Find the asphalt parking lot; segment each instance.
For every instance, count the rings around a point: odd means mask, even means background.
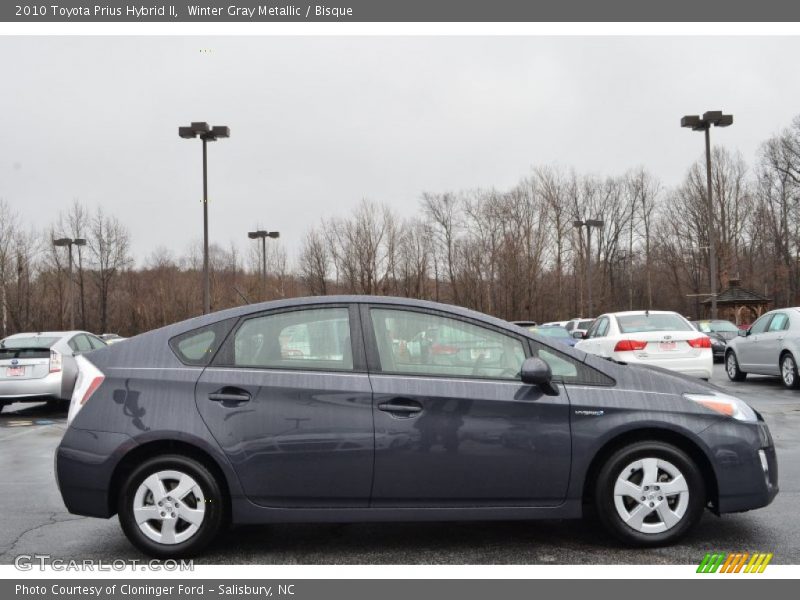
[[[763,510],[719,517],[707,512],[698,527],[679,545],[651,550],[627,549],[610,540],[598,524],[590,520],[576,521],[313,525],[282,525],[239,528],[226,532],[196,563],[201,564],[505,564],[689,564],[699,562],[706,551],[749,551],[774,552],[773,564],[800,564],[800,513],[795,507],[800,495],[800,392],[785,391],[777,379],[751,376],[745,383],[731,384],[718,364],[712,381],[744,398],[765,416],[777,445],[781,490],[775,501]],[[116,519],[103,520],[78,517],[65,512],[53,476],[53,453],[65,429],[66,411],[41,404],[14,404],[0,413],[0,441],[2,448],[0,470],[0,564],[10,564],[20,554],[47,554],[59,559],[143,559],[142,555],[126,541]]]

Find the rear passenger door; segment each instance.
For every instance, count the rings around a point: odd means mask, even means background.
[[[538,387],[521,383],[518,372],[529,351],[527,339],[508,331],[446,313],[386,305],[364,306],[362,311],[374,397],[376,448],[372,506],[380,507],[551,506],[560,504],[565,497],[570,467],[569,403],[563,388],[558,396],[545,396]]]
[[[355,309],[345,305],[320,305],[257,314],[241,319],[227,338],[211,365],[203,371],[196,388],[196,402],[202,417],[234,467],[248,498],[259,505],[273,507],[366,507],[369,501],[374,455],[374,435],[371,404],[372,394],[366,369],[362,338]]]

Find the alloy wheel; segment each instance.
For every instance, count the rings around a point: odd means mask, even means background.
[[[204,520],[206,508],[203,492],[195,479],[185,473],[173,470],[164,470],[151,474],[138,486],[133,502],[133,513],[136,523],[143,534],[157,543],[169,545],[181,543],[191,538],[198,531]]]
[[[732,379],[736,377],[738,367],[735,355],[731,351],[727,357],[726,364],[728,377]]]
[[[784,384],[788,387],[793,387],[795,383],[796,372],[796,365],[792,356],[787,354],[783,359],[781,363],[781,371]]]
[[[637,532],[651,534],[664,532],[674,527],[683,519],[689,505],[689,486],[684,476],[674,464],[661,458],[642,458],[627,465],[618,476],[614,488],[614,504],[617,512],[622,521]]]

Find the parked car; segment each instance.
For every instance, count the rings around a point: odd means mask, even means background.
[[[542,323],[541,326],[557,326],[566,327],[568,321],[554,321],[550,322]]]
[[[56,453],[56,477],[66,507],[74,514],[107,518],[117,513],[123,530],[133,544],[154,557],[194,555],[214,539],[225,523],[524,519],[581,517],[585,504],[592,504],[605,528],[628,544],[650,546],[674,542],[692,528],[708,505],[716,513],[738,512],[768,505],[778,492],[776,453],[767,425],[745,402],[701,381],[633,364],[625,366],[570,348],[487,315],[447,305],[401,298],[334,296],[276,301],[239,307],[177,323],[76,358],[79,372],[68,416],[68,426]],[[476,352],[470,360],[443,364],[429,354],[421,361],[401,345],[430,330],[450,330],[456,339],[480,341],[480,347],[502,348],[500,353]],[[282,351],[287,329],[308,331],[309,354],[289,355]],[[333,346],[345,350],[336,357],[323,350]]]
[[[574,338],[579,339],[583,337],[595,319],[578,318],[569,320],[564,327]]]
[[[551,338],[555,341],[571,347],[576,345],[578,340],[570,335],[566,328],[559,326],[538,326],[529,328],[532,333],[549,338]]]
[[[99,336],[105,343],[109,345],[117,343],[128,338],[126,338],[114,333],[106,333]]]
[[[522,321],[513,321],[512,323],[516,325],[525,328],[529,328],[538,326],[537,322],[528,320],[524,320]]]
[[[785,387],[792,389],[800,387],[800,377],[798,377],[798,360],[800,360],[800,307],[778,309],[766,313],[756,320],[748,330],[741,331],[738,336],[729,341],[725,357],[726,372],[732,381],[743,381],[748,373],[780,376]]]
[[[577,349],[621,362],[657,366],[707,380],[712,376],[713,362],[710,337],[699,332],[680,314],[667,311],[627,311],[601,315],[596,320],[583,339],[576,344]]]
[[[105,343],[97,337],[87,332],[79,331],[55,332],[19,333],[0,340],[0,412],[5,405],[16,402],[69,401],[77,372],[74,357],[78,354],[106,347]]]
[[[711,339],[713,357],[715,362],[723,362],[728,342],[737,336],[740,329],[733,323],[727,320],[702,320],[698,321],[692,321],[692,325],[699,331],[708,335]]]

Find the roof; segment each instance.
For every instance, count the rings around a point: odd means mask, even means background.
[[[770,298],[748,289],[737,285],[729,287],[718,294],[716,300],[718,304],[722,303],[735,304],[764,304],[772,301]],[[702,301],[703,305],[710,305],[712,300],[709,298]]]

